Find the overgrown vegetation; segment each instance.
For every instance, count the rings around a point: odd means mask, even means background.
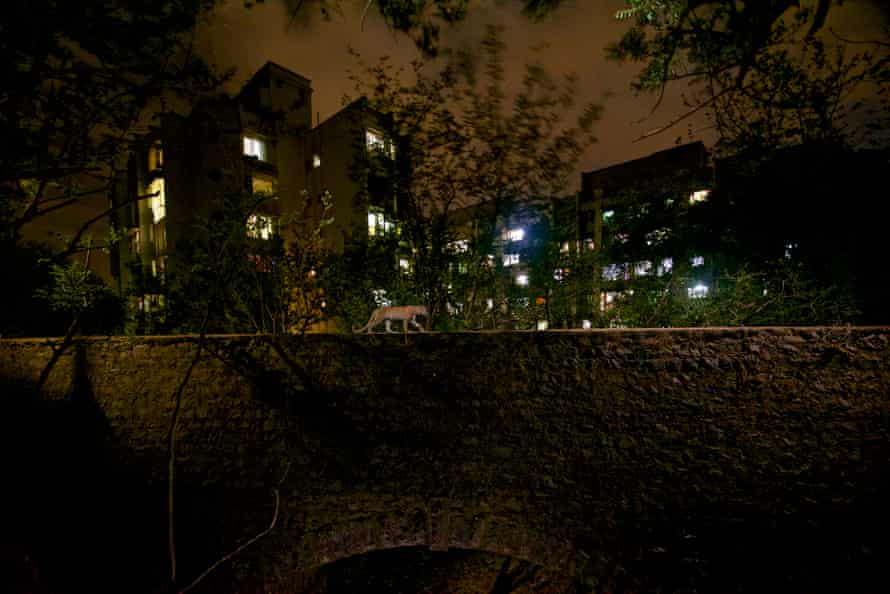
[[[497,27],[489,28],[477,55],[463,53],[436,72],[436,65],[422,61],[414,62],[409,86],[402,84],[402,73],[386,61],[370,66],[360,60],[358,72],[353,75],[357,95],[366,97],[369,107],[388,118],[395,141],[395,165],[390,173],[398,207],[402,237],[411,247],[408,275],[414,297],[429,305],[433,318],[441,320],[449,302],[459,302],[467,324],[479,324],[489,309],[485,302],[494,293],[507,297],[512,281],[498,261],[490,258],[500,240],[501,223],[519,211],[547,205],[561,192],[584,150],[594,141],[593,128],[602,108],[593,104],[576,106],[574,101],[575,77],[556,80],[540,65],[528,65],[522,84],[511,101],[504,85],[504,55],[506,50]]]
[[[162,3],[138,1],[124,4],[92,0],[76,3],[53,0],[30,2],[15,0],[5,6],[0,17],[0,55],[5,66],[4,84],[0,90],[0,209],[0,256],[5,262],[18,258],[23,251],[23,229],[50,216],[70,216],[70,230],[42,248],[45,257],[62,268],[67,258],[110,246],[108,241],[116,241],[114,230],[96,233],[93,226],[102,226],[115,210],[140,197],[118,195],[128,153],[137,135],[172,102],[191,99],[218,86],[221,80],[194,52],[194,26],[213,4],[213,0],[170,0]],[[22,299],[13,292],[3,291],[2,309],[15,308],[21,318],[41,318],[39,302]],[[64,334],[68,325],[14,324],[1,332]],[[96,304],[86,283],[68,283],[63,290],[66,295],[78,286],[86,291],[74,300]],[[109,322],[92,327],[95,333],[120,328]],[[106,314],[93,306],[92,317],[99,318]],[[57,281],[64,276],[61,268],[55,268]],[[62,294],[51,299],[56,302],[67,298]],[[61,284],[45,284],[46,291]],[[68,278],[79,274],[72,268]]]

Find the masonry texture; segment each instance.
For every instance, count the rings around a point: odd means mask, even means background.
[[[752,584],[785,571],[789,591],[828,588],[843,562],[847,591],[871,591],[877,560],[890,554],[886,538],[890,467],[890,328],[765,328],[517,333],[375,335],[308,335],[303,337],[211,336],[184,392],[176,464],[183,556],[193,572],[263,529],[272,518],[276,488],[282,501],[276,528],[227,569],[244,579],[267,582],[366,551],[414,545],[487,551],[527,560],[571,575],[589,586],[618,583],[628,571],[650,572],[662,560],[710,562],[710,569],[742,563],[736,571]],[[90,411],[62,417],[61,425],[92,423],[90,453],[103,459],[94,476],[124,477],[131,490],[162,494],[167,476],[166,440],[174,405],[173,394],[196,352],[196,337],[82,338],[57,361],[41,394],[29,389],[52,354],[46,339],[0,341],[0,378],[7,387],[6,420],[23,432],[23,400],[41,401],[45,410]],[[127,509],[135,518],[121,538],[160,549],[146,561],[163,566],[163,497],[148,495],[138,503],[160,509]],[[48,462],[21,463],[23,446],[9,439],[1,445],[26,468]],[[146,585],[164,569],[145,570]],[[17,505],[28,505],[31,480]],[[42,425],[32,406],[30,426]]]

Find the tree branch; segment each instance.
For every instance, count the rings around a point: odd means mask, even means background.
[[[716,100],[732,91],[736,90],[735,87],[728,87],[714,95],[713,95],[706,100],[693,107],[693,108],[674,118],[664,125],[649,131],[634,139],[633,142],[638,142],[661,133],[671,128],[683,120],[687,119],[711,104],[717,101]]]
[[[160,191],[145,195],[138,195],[130,198],[117,205],[111,207],[84,222],[78,229],[63,251],[56,255],[53,259],[57,260],[62,259],[74,253],[77,249],[77,245],[85,232],[94,224],[119,209],[143,199],[150,198],[159,195]],[[40,211],[42,213],[47,211]]]
[[[279,515],[280,503],[279,489],[275,488],[273,490],[275,504],[272,518],[269,525],[263,530],[235,549],[221,558],[211,565],[188,585],[180,590],[177,594],[184,594],[193,588],[203,580],[220,566],[239,554],[247,548],[264,537],[272,531],[276,526]]]
[[[167,440],[168,446],[168,535],[169,557],[171,568],[171,583],[176,584],[177,563],[175,543],[174,508],[174,493],[176,432],[181,412],[183,392],[195,368],[200,360],[206,336],[206,329],[209,318],[210,307],[208,303],[201,326],[196,350],[183,378],[180,382],[174,394],[175,405]]]
[[[842,37],[835,32],[833,28],[828,29],[836,39],[843,42],[849,44],[864,45],[876,45],[881,47],[890,48],[890,42],[883,41],[877,40],[854,40]]]

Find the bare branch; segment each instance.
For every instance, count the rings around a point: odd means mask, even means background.
[[[174,395],[174,409],[168,434],[168,535],[169,557],[171,568],[171,583],[176,584],[177,561],[175,544],[174,507],[174,489],[176,449],[176,433],[181,412],[183,392],[195,368],[200,360],[206,337],[206,329],[209,318],[210,308],[208,303],[200,331],[196,350],[183,378],[178,385]]]
[[[92,225],[108,216],[115,211],[128,205],[143,199],[157,196],[160,192],[157,192],[145,195],[139,195],[129,198],[121,203],[111,207],[85,221],[78,229],[63,251],[62,251],[53,258],[59,260],[68,256],[77,251],[77,246],[82,236]],[[47,211],[40,211],[42,213]]]
[[[843,42],[849,44],[864,45],[874,45],[886,48],[890,48],[890,42],[883,41],[877,40],[854,40],[843,37],[839,35],[835,32],[833,28],[828,29],[836,39]]]
[[[276,526],[279,515],[280,503],[280,498],[279,491],[276,487],[273,491],[275,504],[272,518],[269,525],[263,530],[235,549],[221,558],[211,565],[188,585],[179,591],[179,594],[184,594],[193,588],[203,580],[220,566],[239,554],[247,548],[264,537],[272,531]]]
[[[649,131],[636,138],[633,142],[637,142],[659,134],[671,128],[680,122],[687,119],[716,101],[716,100],[734,90],[734,87],[727,87],[727,88],[712,96],[698,104],[691,109],[672,119],[664,125]]]
[[[364,31],[364,26],[367,14],[374,1],[375,0],[368,0],[366,4],[362,13],[360,29],[362,31]]]

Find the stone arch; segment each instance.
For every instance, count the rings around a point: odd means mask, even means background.
[[[354,506],[349,511],[350,518],[339,520],[307,516],[303,527],[294,527],[299,544],[295,557],[300,569],[311,569],[357,555],[403,547],[427,547],[433,551],[446,551],[454,549],[473,550],[526,561],[562,572],[573,572],[576,552],[569,539],[555,531],[549,531],[539,522],[530,521],[534,516],[533,510],[499,510],[485,504],[464,504],[460,500],[407,500],[382,510],[358,509]]]

